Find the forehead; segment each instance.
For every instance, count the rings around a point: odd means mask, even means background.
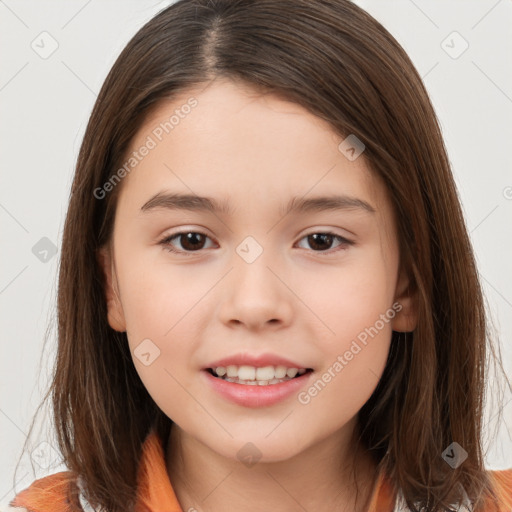
[[[204,196],[213,196],[223,199],[228,195],[241,208],[255,208],[258,196],[276,200],[280,207],[292,197],[333,192],[362,196],[380,206],[386,199],[386,188],[370,170],[363,155],[351,162],[337,149],[343,137],[334,132],[330,124],[309,112],[301,106],[276,96],[230,80],[222,79],[182,91],[171,100],[161,101],[148,115],[132,141],[126,159],[145,146],[150,147],[142,158],[133,161],[134,166],[123,182],[124,195],[139,195],[140,208],[150,196],[165,189]]]
[[[212,146],[219,145],[219,154],[226,143],[239,151],[230,155],[231,159],[239,153],[246,158],[251,149],[261,155],[263,149],[267,155],[272,150],[283,152],[288,151],[290,157],[304,153],[309,149],[317,149],[320,140],[340,138],[333,131],[329,123],[312,114],[301,106],[280,97],[273,93],[258,91],[250,85],[226,79],[217,80],[181,92],[172,99],[162,101],[154,107],[139,130],[132,146],[136,146],[142,141],[144,136],[151,135],[161,143],[176,146],[181,137],[196,138],[197,146],[206,144],[206,137],[214,143],[208,144],[210,151],[215,150]],[[194,144],[193,140],[188,140],[188,144]]]

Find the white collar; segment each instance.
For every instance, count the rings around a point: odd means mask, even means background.
[[[473,508],[468,496],[465,490],[461,484],[458,484],[462,492],[462,504],[452,504],[448,505],[453,512],[472,512]],[[408,512],[411,510],[407,506],[401,490],[398,493],[393,512]],[[415,506],[419,506],[419,504],[415,502]]]

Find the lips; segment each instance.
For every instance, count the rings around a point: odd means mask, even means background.
[[[293,395],[298,393],[311,382],[314,372],[310,371],[279,383],[273,383],[265,382],[264,385],[252,385],[230,382],[214,376],[206,370],[200,372],[201,378],[206,385],[225,401],[247,408],[260,408],[272,406],[290,399]]]

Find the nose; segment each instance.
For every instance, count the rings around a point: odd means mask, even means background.
[[[234,259],[234,267],[227,278],[220,291],[219,296],[220,300],[219,315],[221,321],[229,326],[243,325],[250,330],[257,330],[270,327],[277,329],[289,325],[293,315],[293,306],[294,296],[288,279],[284,272],[274,269],[275,261],[271,261],[270,255],[265,252],[256,261],[249,263],[241,259]]]

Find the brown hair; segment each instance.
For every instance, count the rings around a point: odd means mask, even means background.
[[[93,506],[102,505],[114,512],[129,509],[135,498],[137,469],[143,441],[153,426],[165,439],[173,422],[153,402],[134,368],[126,335],[112,330],[107,321],[104,277],[97,260],[98,249],[110,242],[120,184],[103,199],[96,198],[93,191],[108,181],[122,164],[130,142],[152,109],[191,87],[225,76],[296,103],[325,120],[341,135],[355,134],[366,146],[364,156],[389,189],[396,214],[401,264],[412,280],[411,293],[417,295],[418,323],[413,333],[393,333],[387,366],[375,392],[359,413],[359,440],[403,495],[410,510],[445,511],[462,486],[478,511],[493,489],[484,467],[481,441],[489,330],[476,264],[438,122],[422,80],[404,50],[381,24],[349,0],[180,0],[156,15],[132,38],[108,74],[92,112],[80,150],[63,234],[58,293],[58,350],[54,377],[44,401],[51,393],[57,438],[67,466],[86,483],[87,497]],[[466,461],[454,470],[443,461],[440,454],[455,440],[469,453]]]

